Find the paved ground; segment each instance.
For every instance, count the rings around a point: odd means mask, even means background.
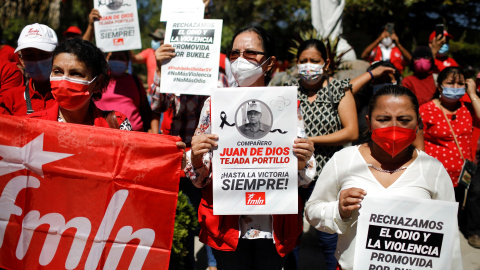
[[[316,244],[316,238],[315,229],[306,224],[305,228],[305,232],[302,239],[302,244],[300,248],[300,263],[299,270],[325,270],[324,259],[320,249]],[[465,238],[460,233],[461,249],[462,253],[464,270],[480,270],[480,249],[476,249],[470,246]],[[197,263],[197,270],[203,270],[207,268],[206,253],[202,243],[199,242],[197,236],[195,244]]]

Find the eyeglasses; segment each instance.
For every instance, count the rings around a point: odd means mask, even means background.
[[[265,55],[265,52],[263,52],[252,50],[246,50],[242,52],[241,52],[238,50],[233,50],[235,51],[230,51],[229,56],[229,60],[233,62],[235,60],[242,55],[243,55],[244,58],[249,59],[255,59],[259,54],[261,55]]]

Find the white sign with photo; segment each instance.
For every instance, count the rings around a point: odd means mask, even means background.
[[[130,50],[142,48],[139,25],[136,0],[99,0],[94,2],[94,8],[98,10],[101,16],[100,20],[95,22],[95,39],[97,47],[101,48],[103,51],[108,52]]]
[[[162,63],[161,76],[161,84],[160,91],[164,93],[169,93],[199,95],[210,95],[210,88],[217,88],[218,80],[222,26],[223,20],[203,20],[199,21],[183,21],[181,22],[169,21],[166,28],[165,41],[166,44],[171,44],[175,49],[176,56],[170,60]]]
[[[354,270],[375,269],[414,269],[418,270],[427,269],[450,269],[455,238],[458,233],[457,220],[458,203],[409,197],[378,197],[367,195],[362,202],[362,206],[359,211],[358,224],[356,238],[354,265]]]
[[[205,6],[202,0],[162,0],[162,7],[161,12],[160,21],[165,22],[173,20],[200,20],[204,19],[204,14]]]
[[[211,115],[212,133],[219,135],[218,146],[213,152],[213,210],[215,215],[234,215],[297,214],[298,210],[298,161],[292,151],[294,140],[297,136],[297,87],[240,87],[238,88],[220,88],[212,90],[211,105]]]

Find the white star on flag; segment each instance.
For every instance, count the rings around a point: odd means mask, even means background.
[[[44,134],[43,133],[22,147],[16,147],[12,146],[0,145],[0,156],[3,158],[0,162],[0,176],[26,168],[34,172],[42,177],[44,176],[42,168],[43,165],[49,163],[72,156],[74,154],[68,154],[53,152],[43,151]]]

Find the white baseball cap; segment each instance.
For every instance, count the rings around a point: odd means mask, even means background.
[[[34,48],[48,52],[52,52],[58,44],[58,40],[56,35],[54,31],[49,27],[45,25],[36,23],[34,24],[28,25],[25,27],[23,29],[18,40],[18,46],[15,51],[16,52],[26,48]]]
[[[247,112],[252,111],[256,111],[261,113],[261,108],[259,103],[258,105],[255,101],[251,101],[253,102],[248,103],[247,110]]]

